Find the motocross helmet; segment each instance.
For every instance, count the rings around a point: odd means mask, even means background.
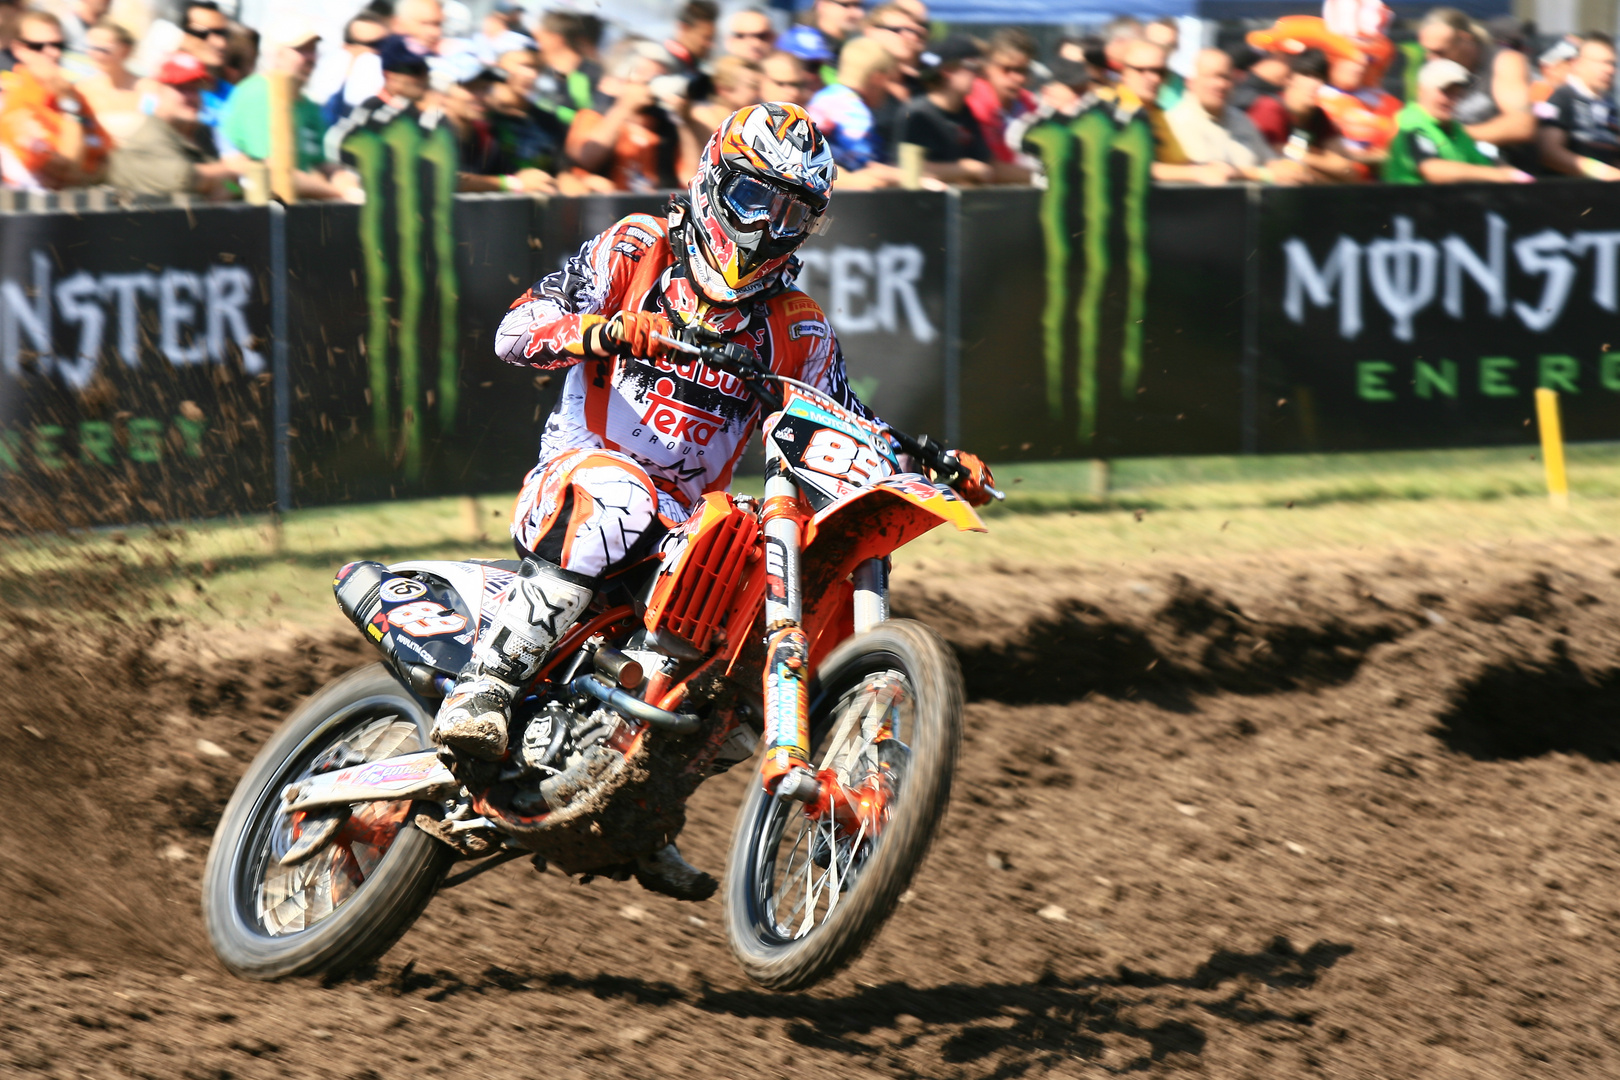
[[[707,143],[689,187],[691,218],[684,237],[687,271],[696,290],[714,304],[734,304],[760,292],[770,285],[798,247],[820,223],[828,205],[836,172],[829,146],[801,105],[783,102],[768,102],[743,108],[726,119]]]

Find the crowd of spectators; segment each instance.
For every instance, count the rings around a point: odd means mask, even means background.
[[[670,190],[690,174],[704,142],[730,112],[763,99],[803,104],[831,143],[842,188],[1041,183],[1050,128],[1069,126],[1090,109],[1117,131],[1141,123],[1152,136],[1154,180],[1187,183],[1520,182],[1561,175],[1620,181],[1620,125],[1613,99],[1615,45],[1601,32],[1539,40],[1511,18],[1482,25],[1455,8],[1434,8],[1397,44],[1382,0],[1326,0],[1323,17],[1290,15],[1217,48],[1181,53],[1177,21],[1116,17],[1094,34],[1062,36],[1045,55],[1029,32],[1003,27],[980,39],[933,25],[924,0],[815,0],[790,24],[777,7],[745,7],[722,18],[715,0],[679,0],[671,35],[656,41],[569,9],[529,16],[514,0],[497,0],[477,25],[448,25],[442,0],[376,0],[346,22],[341,43],[325,43],[311,22],[275,10],[260,28],[234,20],[234,0],[183,0],[162,18],[158,1],[92,0],[0,0],[0,184],[18,191],[42,191],[101,184],[136,193],[238,198],[263,182],[271,148],[272,76],[293,87],[293,182],[300,198],[363,200],[365,189],[348,136],[410,118],[428,146],[454,145],[459,190],[564,193]]]

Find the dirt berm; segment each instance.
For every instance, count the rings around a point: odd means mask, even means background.
[[[243,984],[220,971],[201,934],[197,884],[211,828],[241,769],[292,702],[367,655],[360,640],[270,642],[265,656],[233,659],[195,630],[130,621],[108,634],[11,618],[0,656],[0,1074],[189,1077],[1089,1076],[1120,1072],[1248,1077],[1612,1077],[1620,1073],[1620,888],[1620,547],[1595,543],[1140,565],[1129,574],[1002,569],[943,585],[901,580],[902,612],[939,626],[959,649],[969,684],[968,742],[944,834],[894,921],[855,967],[811,994],[775,996],[746,984],[726,953],[717,904],[681,905],[622,883],[577,884],[518,862],[443,895],[377,968],[337,983]],[[698,793],[684,847],[693,861],[718,871],[745,769]]]

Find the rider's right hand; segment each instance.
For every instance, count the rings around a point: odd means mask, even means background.
[[[658,313],[622,310],[609,319],[604,335],[623,354],[649,360],[662,359],[670,353],[670,346],[657,337],[674,337],[676,332],[669,319]]]

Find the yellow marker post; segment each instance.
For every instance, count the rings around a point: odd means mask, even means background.
[[[1536,393],[1536,403],[1543,458],[1550,501],[1556,509],[1569,509],[1569,494],[1557,392],[1547,388],[1537,388]]]

